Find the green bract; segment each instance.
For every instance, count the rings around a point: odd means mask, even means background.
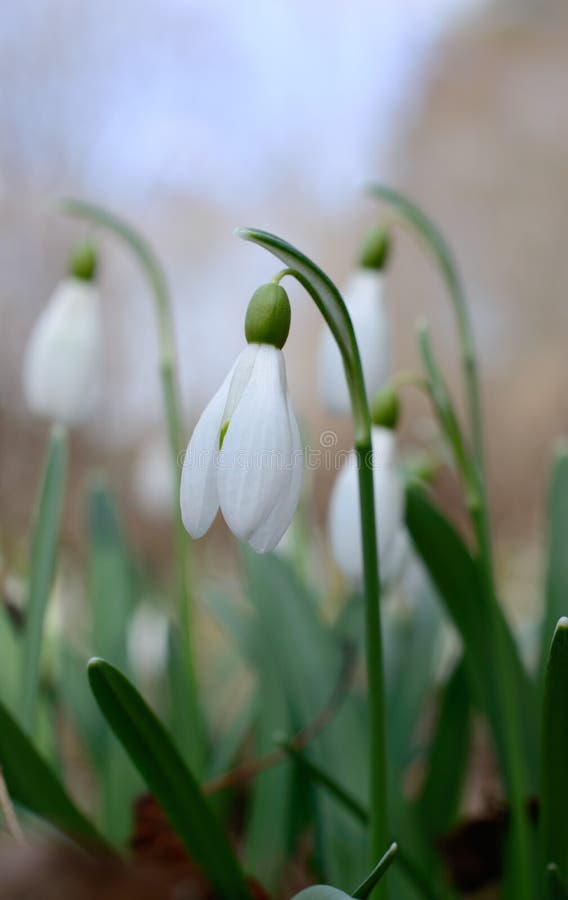
[[[371,418],[373,425],[393,430],[396,428],[399,419],[400,411],[400,404],[397,392],[392,387],[385,387],[376,394],[371,403]]]
[[[390,253],[390,237],[388,233],[384,228],[378,227],[374,227],[368,234],[363,244],[360,255],[359,262],[362,267],[379,270],[385,267]]]
[[[68,266],[69,273],[74,277],[86,281],[92,281],[96,276],[98,264],[97,254],[93,246],[88,243],[77,246],[69,257]]]
[[[245,335],[248,343],[270,344],[281,350],[288,337],[291,319],[291,312],[290,303],[286,292],[279,284],[269,283],[258,288],[253,295],[248,305],[245,322]]]

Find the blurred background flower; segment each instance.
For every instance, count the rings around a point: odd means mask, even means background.
[[[552,438],[568,430],[568,408],[565,402],[568,256],[564,249],[568,210],[564,197],[568,120],[560,107],[568,75],[568,29],[562,3],[483,0],[355,0],[351,3],[290,0],[239,3],[169,0],[75,3],[70,0],[24,0],[5,9],[0,24],[0,72],[5,89],[0,96],[0,294],[2,349],[0,356],[0,485],[1,533],[9,545],[26,535],[44,433],[25,408],[21,378],[22,351],[45,298],[61,278],[70,246],[89,234],[57,213],[57,200],[67,193],[100,202],[136,222],[156,246],[172,283],[187,435],[204,403],[243,344],[242,321],[249,295],[275,269],[267,255],[241,244],[230,234],[235,224],[254,224],[281,233],[322,263],[340,284],[352,268],[359,242],[378,212],[358,191],[362,178],[375,177],[400,185],[425,205],[450,237],[470,288],[476,333],[481,351],[490,444],[489,461],[501,538],[511,547],[531,541],[539,526]],[[93,464],[110,466],[118,495],[140,547],[157,560],[169,553],[169,535],[156,516],[140,521],[132,486],[133,461],[162,424],[152,306],[139,271],[123,248],[105,240],[101,250],[101,285],[107,366],[95,414],[74,439],[72,489],[66,512],[65,540],[81,544],[83,473]],[[453,323],[437,276],[405,235],[397,238],[384,294],[396,335],[395,367],[413,366],[414,318],[426,310],[443,357],[457,384]],[[290,385],[296,408],[314,436],[327,424],[317,402],[314,353],[320,326],[316,311],[294,290]],[[412,398],[405,407],[403,438],[421,439],[425,407]],[[315,489],[323,522],[332,477]],[[218,336],[214,354],[205,338],[214,322]],[[338,423],[342,446],[349,447],[349,433]]]

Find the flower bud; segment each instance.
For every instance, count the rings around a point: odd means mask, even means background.
[[[77,247],[70,256],[68,263],[68,272],[72,277],[89,282],[94,280],[97,272],[98,264],[97,256],[94,248],[91,244],[85,243]]]
[[[33,412],[52,421],[68,425],[75,425],[86,419],[96,398],[102,364],[102,333],[98,291],[91,281],[69,276],[59,284],[36,322],[25,351],[23,373],[24,391],[28,405]]]
[[[359,260],[360,267],[380,270],[386,266],[390,253],[390,237],[388,232],[383,228],[377,226],[370,231],[363,244]]]
[[[281,350],[287,339],[290,327],[291,317],[290,303],[286,292],[279,284],[267,283],[258,288],[252,296],[247,309],[245,323],[245,335],[248,343],[269,344]]]
[[[387,386],[376,394],[371,403],[371,416],[372,424],[376,426],[394,430],[397,426],[400,414],[400,401],[397,393],[391,386]]]

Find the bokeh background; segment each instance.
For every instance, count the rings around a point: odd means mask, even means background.
[[[0,524],[2,567],[10,569],[25,543],[45,443],[46,425],[33,420],[25,407],[21,383],[21,356],[34,320],[63,271],[70,248],[86,231],[57,211],[60,197],[70,195],[97,202],[136,222],[156,247],[168,274],[173,293],[186,433],[242,345],[242,321],[249,295],[275,268],[268,256],[231,236],[235,225],[248,224],[275,230],[317,259],[340,284],[347,275],[364,232],[382,213],[360,192],[363,180],[375,177],[408,191],[437,219],[457,254],[468,286],[482,368],[495,522],[505,580],[530,596],[540,573],[540,534],[553,441],[568,432],[567,367],[568,199],[568,21],[562,1],[387,0],[243,0],[239,3],[192,0],[102,0],[21,0],[4,6],[0,22]],[[84,481],[93,466],[108,469],[132,540],[157,566],[170,555],[169,525],[165,524],[160,442],[162,423],[153,312],[147,288],[127,250],[106,238],[100,242],[107,363],[103,390],[94,416],[73,438],[71,490],[66,505],[64,542],[81,550],[84,530]],[[386,298],[395,328],[397,369],[415,366],[414,323],[420,313],[430,318],[438,347],[457,394],[460,387],[453,322],[438,275],[407,236],[397,234]],[[292,395],[313,443],[323,428],[337,427],[340,444],[349,445],[348,427],[323,417],[316,394],[314,349],[321,323],[311,304],[295,290],[293,328],[287,351]],[[404,444],[421,443],[428,431],[426,406],[408,393],[402,431]],[[323,521],[328,487],[324,474],[316,487],[317,508]]]

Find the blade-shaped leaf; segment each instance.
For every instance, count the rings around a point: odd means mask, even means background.
[[[94,827],[78,809],[68,795],[56,776],[4,706],[0,703],[0,765],[9,791],[14,799],[73,838],[91,847],[96,845],[104,846],[103,840],[97,833]]]
[[[164,728],[138,692],[120,672],[104,660],[96,659],[90,662],[88,668],[89,681],[95,697],[108,723],[140,772],[191,855],[202,868],[225,900],[250,900],[250,895],[240,868],[223,831],[203,795],[196,780],[184,762]]]
[[[380,880],[394,861],[398,850],[397,844],[393,842],[375,867],[363,882],[357,887],[351,896],[357,900],[366,900],[370,895],[374,887]]]
[[[334,633],[319,617],[316,603],[291,564],[273,555],[258,556],[247,551],[245,555],[249,596],[257,614],[258,642],[265,646],[277,671],[288,700],[293,728],[297,732],[318,717],[336,689],[342,668],[342,649]],[[348,888],[361,877],[367,864],[366,829],[351,818],[341,806],[324,791],[316,790],[315,795],[316,844],[321,853],[324,878],[343,888]],[[366,798],[368,782],[366,722],[358,707],[345,696],[335,713],[333,719],[311,745],[310,756],[334,776],[349,781],[350,787],[359,799]],[[286,720],[279,728],[283,732],[289,727]]]
[[[437,725],[428,756],[428,769],[424,785],[419,800],[419,810],[424,828],[431,837],[436,837],[446,833],[453,825],[458,812],[467,762],[470,740],[470,715],[471,709],[469,685],[463,660],[459,660],[444,689],[441,699]]]
[[[40,673],[40,662],[44,619],[52,584],[64,491],[67,463],[67,447],[66,432],[57,425],[52,429],[45,470],[33,530],[28,572],[28,585],[26,598],[21,691],[21,718],[27,731],[33,731],[36,721]]]
[[[546,669],[551,641],[559,618],[568,613],[568,554],[566,550],[566,536],[568,532],[568,448],[564,442],[556,450],[549,495],[548,554],[546,589],[546,603],[542,631],[540,662],[540,675],[543,680]]]
[[[503,769],[507,773],[503,726],[495,686],[496,675],[487,638],[487,630],[490,613],[481,583],[478,567],[458,533],[440,511],[435,507],[421,488],[411,485],[407,490],[406,521],[415,547],[427,568],[449,615],[463,640],[464,648],[464,662],[474,697],[489,718]],[[535,775],[537,751],[534,729],[531,724],[534,720],[536,703],[534,686],[530,681],[520,659],[517,647],[505,618],[499,609],[499,623],[505,662],[509,669],[508,682],[519,692],[518,709],[524,709],[526,722],[524,750],[529,771]]]
[[[568,618],[561,618],[558,623],[551,644],[545,682],[542,731],[541,813],[544,865],[551,863],[558,865],[560,875],[565,879],[568,875],[568,780],[566,776],[566,769],[568,758]]]

